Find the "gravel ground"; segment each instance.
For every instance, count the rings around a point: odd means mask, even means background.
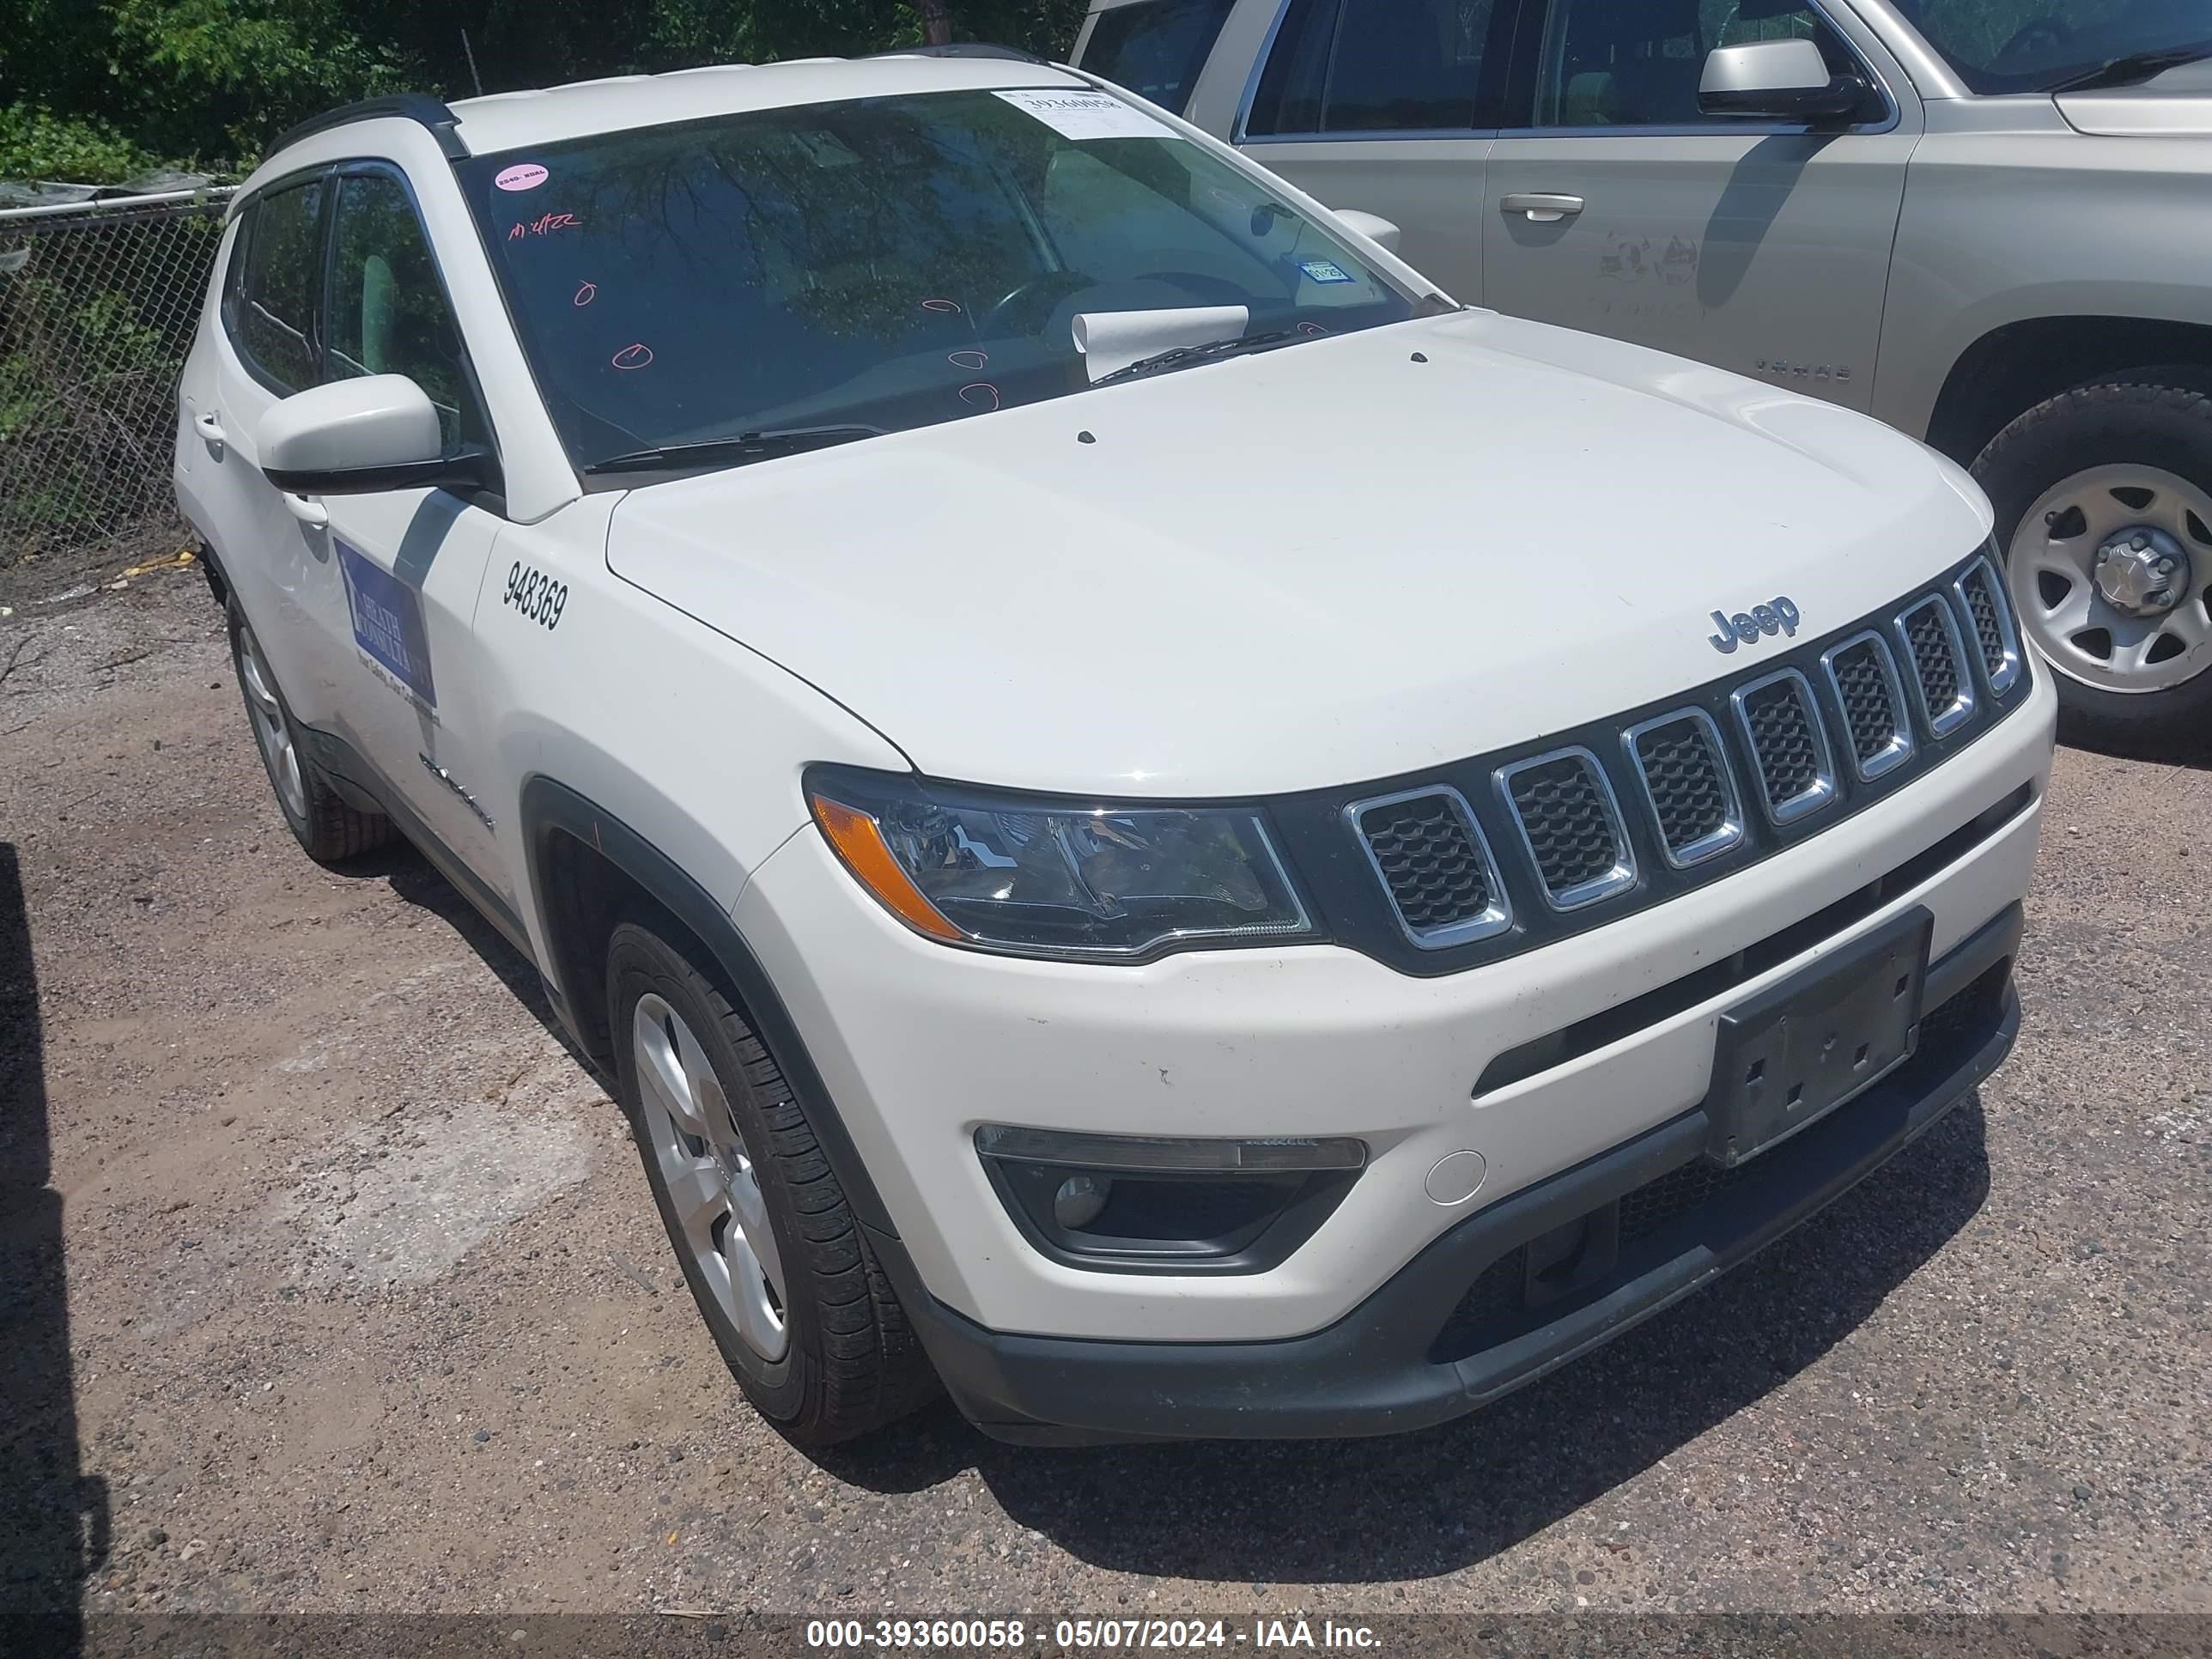
[[[745,1410],[674,1272],[619,1116],[550,1033],[533,973],[411,855],[336,874],[310,866],[288,837],[252,749],[212,605],[186,573],[0,624],[0,1605],[54,1595],[96,1610],[641,1612],[678,1606],[796,1613],[1520,1611],[1574,1609],[2212,1611],[2212,770],[2063,753],[2033,913],[2021,1047],[1975,1104],[1760,1262],[1554,1377],[1456,1425],[1382,1443],[1020,1452],[983,1441],[942,1406],[875,1443],[810,1460]],[[9,846],[19,866],[36,1000],[9,914]]]

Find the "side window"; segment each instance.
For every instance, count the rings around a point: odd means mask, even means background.
[[[1808,0],[1551,0],[1545,25],[1534,119],[1536,127],[1728,125],[1735,118],[1706,114],[1698,107],[1698,93],[1706,55],[1716,47],[1790,38],[1808,38],[1819,44],[1832,73],[1863,76],[1850,49]]]
[[[250,222],[241,228],[227,289],[226,319],[234,344],[263,378],[287,395],[318,384],[318,349],[324,189],[320,180],[270,193],[249,208]]]
[[[330,380],[385,374],[403,374],[422,387],[439,410],[447,450],[484,444],[489,438],[453,311],[410,195],[396,176],[377,173],[344,176],[337,183],[330,292],[325,307],[326,368]]]
[[[1291,0],[1261,77],[1244,131],[1253,137],[1366,131],[1456,131],[1474,128],[1484,51],[1491,34],[1493,0]]]
[[[1179,114],[1184,111],[1194,86],[1231,9],[1233,0],[1143,0],[1100,13],[1093,26],[1080,67]]]

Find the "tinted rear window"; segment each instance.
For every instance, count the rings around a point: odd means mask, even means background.
[[[1292,0],[1279,29],[1244,129],[1250,136],[1282,136],[1346,131],[1457,131],[1474,128],[1485,53],[1494,25],[1492,0]]]
[[[264,381],[284,394],[319,384],[319,313],[321,281],[323,185],[318,180],[270,193],[252,205],[240,261],[238,281],[227,308],[232,340]]]
[[[1129,89],[1153,103],[1181,114],[1231,10],[1234,0],[1144,0],[1104,12],[1097,17],[1080,64],[1084,70]]]

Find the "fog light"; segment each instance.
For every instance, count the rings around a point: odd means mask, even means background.
[[[989,1125],[977,1131],[975,1143],[994,1188],[1029,1242],[1054,1261],[1094,1270],[1174,1273],[1257,1273],[1273,1267],[1311,1235],[1356,1181],[1367,1159],[1364,1143],[1350,1138],[1196,1139],[1099,1135]]]
[[[976,1132],[976,1147],[986,1157],[1091,1169],[1182,1174],[1358,1170],[1365,1164],[1366,1146],[1359,1140],[1344,1138],[1187,1139],[1094,1134],[988,1125]]]
[[[1061,1227],[1077,1232],[1089,1226],[1104,1210],[1112,1190],[1112,1182],[1086,1175],[1076,1175],[1061,1182],[1054,1198],[1053,1216]]]

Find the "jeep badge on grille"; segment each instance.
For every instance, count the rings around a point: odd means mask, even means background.
[[[1789,597],[1778,597],[1765,604],[1756,605],[1749,611],[1729,616],[1717,610],[1711,613],[1719,632],[1709,637],[1711,644],[1723,655],[1735,652],[1741,645],[1757,644],[1761,637],[1785,634],[1794,638],[1802,614]]]

